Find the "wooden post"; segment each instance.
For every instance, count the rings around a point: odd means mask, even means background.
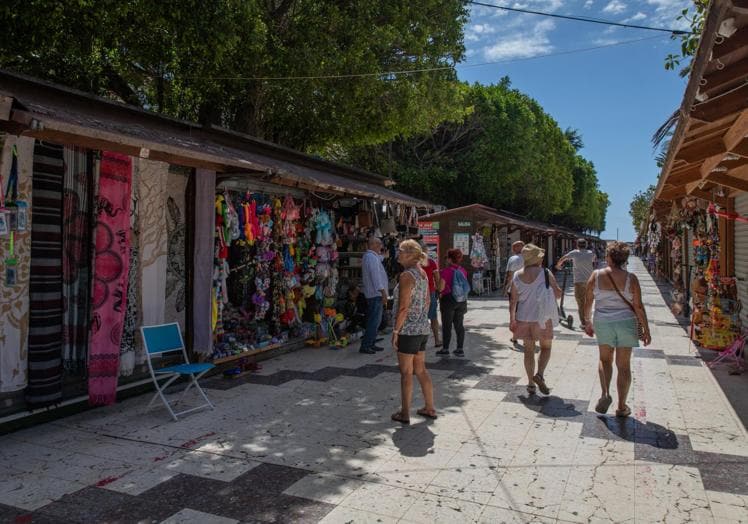
[[[734,234],[734,221],[723,218],[719,218],[718,224],[720,240],[720,272],[722,276],[734,276],[734,251],[735,247]],[[730,213],[734,213],[735,201],[733,197],[727,200],[726,212]]]

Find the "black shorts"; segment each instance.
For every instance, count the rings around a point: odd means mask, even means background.
[[[410,354],[414,355],[421,351],[425,351],[428,339],[428,335],[399,335],[398,340],[398,352],[406,354]]]

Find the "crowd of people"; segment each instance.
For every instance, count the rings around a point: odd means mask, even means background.
[[[450,249],[447,254],[447,266],[440,270],[436,262],[428,256],[424,245],[415,240],[406,240],[400,244],[397,259],[401,269],[394,291],[392,313],[392,346],[397,355],[401,382],[401,408],[390,417],[401,424],[409,424],[414,375],[421,388],[425,405],[415,412],[420,416],[433,419],[437,417],[431,377],[426,368],[425,358],[429,337],[433,337],[436,355],[465,357],[465,336],[464,317],[468,308],[467,300],[470,289],[460,249]],[[597,268],[599,256],[589,249],[585,240],[580,238],[575,249],[559,259],[556,265],[557,271],[569,262],[572,267],[574,290],[582,329],[589,337],[596,337],[599,348],[598,371],[602,393],[594,409],[601,414],[607,413],[613,401],[610,390],[614,364],[617,370],[617,417],[626,417],[632,414],[627,399],[632,380],[630,363],[632,348],[651,343],[651,336],[638,278],[626,269],[630,253],[628,245],[622,242],[611,243],[606,250],[604,263]],[[510,329],[515,347],[521,339],[528,395],[550,394],[551,389],[545,381],[545,372],[551,358],[554,328],[558,321],[558,301],[564,292],[551,271],[543,266],[545,251],[536,245],[514,242],[511,257],[507,263],[505,292],[509,295]],[[376,344],[383,313],[388,301],[388,280],[382,264],[381,241],[373,236],[363,262],[363,292],[366,310],[361,321],[366,330],[360,348],[361,353],[372,354],[384,349]],[[453,330],[455,335],[455,350],[450,354]],[[437,310],[441,310],[441,327],[437,316]]]

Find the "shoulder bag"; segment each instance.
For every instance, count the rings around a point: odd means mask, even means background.
[[[644,327],[637,314],[634,306],[621,292],[617,286],[610,272],[607,273],[607,275],[613,287],[616,292],[620,297],[634,313],[636,320],[636,324],[637,336],[640,341],[643,341],[645,333],[644,331]],[[646,312],[644,312],[645,318],[646,321]]]

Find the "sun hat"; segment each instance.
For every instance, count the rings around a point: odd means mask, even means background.
[[[533,244],[526,244],[522,250],[522,254],[524,261],[524,266],[531,266],[537,264],[543,260],[545,256],[545,250]]]

